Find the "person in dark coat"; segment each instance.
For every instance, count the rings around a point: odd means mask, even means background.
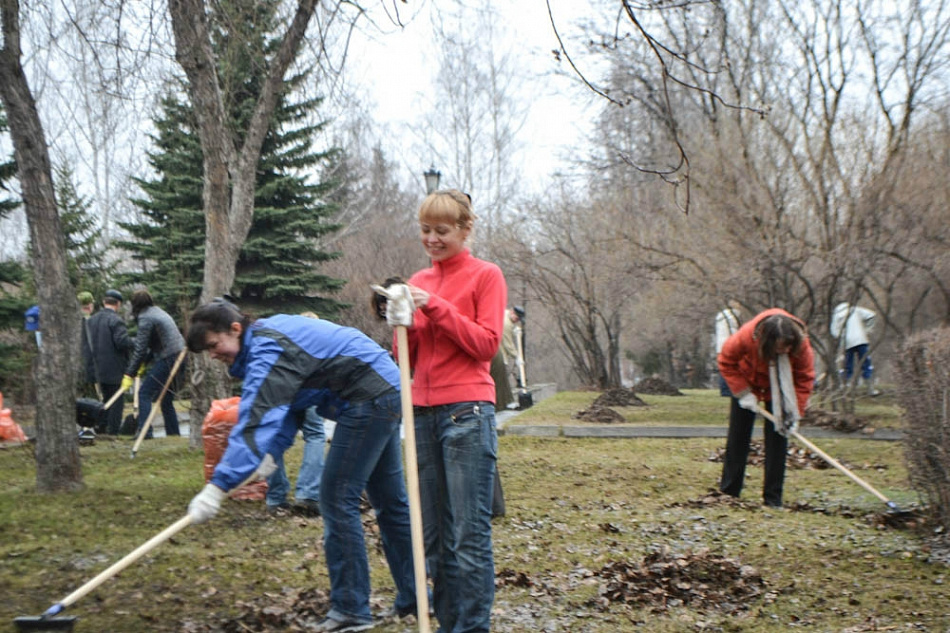
[[[142,365],[151,357],[151,365],[142,380],[139,392],[139,409],[136,434],[139,433],[150,415],[153,402],[161,392],[170,375],[177,357],[185,348],[185,341],[175,322],[169,314],[155,305],[148,290],[141,289],[134,292],[132,298],[132,313],[137,322],[138,328],[134,344],[134,348],[123,378],[123,387],[127,388],[133,384],[134,376]],[[173,405],[174,389],[170,388],[163,397],[160,404],[166,436],[180,436],[178,417]],[[179,377],[185,371],[182,365],[179,369]],[[149,429],[146,439],[152,436],[153,430]]]
[[[121,307],[123,297],[119,291],[112,289],[106,291],[102,300],[103,309],[84,320],[84,332],[82,337],[83,357],[89,360],[85,365],[92,370],[92,381],[99,385],[103,400],[108,401],[121,387],[124,370],[127,364],[133,344],[128,335],[126,324],[118,312]],[[117,435],[121,426],[124,398],[120,397],[106,412],[106,434]]]

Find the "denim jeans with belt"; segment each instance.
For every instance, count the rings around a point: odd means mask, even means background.
[[[177,353],[153,362],[149,370],[143,378],[139,390],[139,408],[137,424],[137,433],[140,432],[151,412],[153,400],[157,398],[169,376],[177,358]],[[161,400],[160,404],[166,436],[180,436],[178,417],[173,405],[175,391],[170,387]],[[182,375],[185,370],[185,362],[179,368],[178,375]],[[150,428],[146,437],[152,438],[152,428]]]
[[[325,442],[326,438],[323,419],[316,411],[315,406],[306,410],[301,427],[304,442],[303,455],[296,482],[295,497],[297,501],[309,500],[319,501],[319,493],[324,465]],[[266,496],[266,504],[271,507],[286,503],[290,485],[286,473],[283,455],[274,458],[278,468],[268,479],[268,490]]]
[[[414,410],[425,547],[427,564],[434,583],[433,604],[442,633],[488,632],[494,595],[494,569],[491,526],[491,509],[497,450],[497,437],[494,406],[487,402],[464,402],[434,407],[419,407]]]
[[[394,390],[373,400],[351,403],[338,418],[324,467],[319,499],[324,525],[324,545],[331,585],[329,617],[340,621],[351,620],[368,623],[373,622],[370,607],[370,576],[360,512],[361,493],[364,489],[375,511],[384,551],[397,591],[395,606],[400,610],[416,605],[408,499],[404,482],[400,437],[401,407],[400,394]]]

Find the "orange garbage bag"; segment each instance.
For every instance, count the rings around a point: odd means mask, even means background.
[[[12,419],[11,409],[0,409],[0,442],[9,442],[22,443],[27,441],[27,437],[21,427]]]
[[[212,401],[211,407],[203,422],[202,433],[205,454],[204,471],[206,483],[210,480],[216,466],[221,459],[227,447],[229,435],[232,429],[237,422],[240,397],[233,397],[228,399]],[[231,495],[233,499],[248,500],[265,500],[267,485],[266,481],[259,481],[245,486]]]

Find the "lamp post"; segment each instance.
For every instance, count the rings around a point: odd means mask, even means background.
[[[425,181],[427,195],[432,193],[434,191],[438,190],[441,176],[441,174],[433,165],[426,171],[423,174]]]

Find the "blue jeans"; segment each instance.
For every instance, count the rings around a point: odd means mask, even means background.
[[[415,422],[425,546],[427,565],[433,579],[433,604],[442,633],[488,632],[494,595],[494,569],[491,527],[491,509],[497,450],[497,437],[494,405],[486,402],[465,402],[435,407],[416,408]]]
[[[296,482],[295,497],[297,501],[308,500],[319,501],[319,492],[324,467],[325,435],[323,418],[317,413],[314,406],[305,411],[301,428],[304,444],[302,461]],[[268,490],[266,496],[266,504],[271,507],[286,503],[288,491],[290,487],[282,455],[274,458],[278,468],[268,479]]]
[[[872,376],[873,368],[869,352],[869,346],[866,344],[861,344],[846,350],[845,359],[845,380],[850,381],[854,373],[855,361],[860,359],[861,363],[861,375],[864,380],[869,380]]]
[[[393,391],[373,400],[351,403],[338,418],[326,460],[319,494],[320,508],[324,523],[324,547],[331,584],[329,617],[338,620],[352,620],[371,623],[369,569],[360,512],[361,493],[365,489],[375,511],[384,551],[397,591],[395,605],[398,610],[416,605],[408,499],[404,482],[400,438],[401,404],[399,392]]]
[[[177,354],[162,359],[156,360],[143,378],[139,390],[139,409],[136,434],[139,433],[150,415],[153,401],[162,390],[169,376],[177,358]],[[180,436],[178,417],[173,405],[175,391],[170,387],[161,401],[160,405],[164,423],[166,436]],[[183,362],[179,369],[179,375],[185,371]],[[150,428],[146,437],[152,438],[152,429]]]

